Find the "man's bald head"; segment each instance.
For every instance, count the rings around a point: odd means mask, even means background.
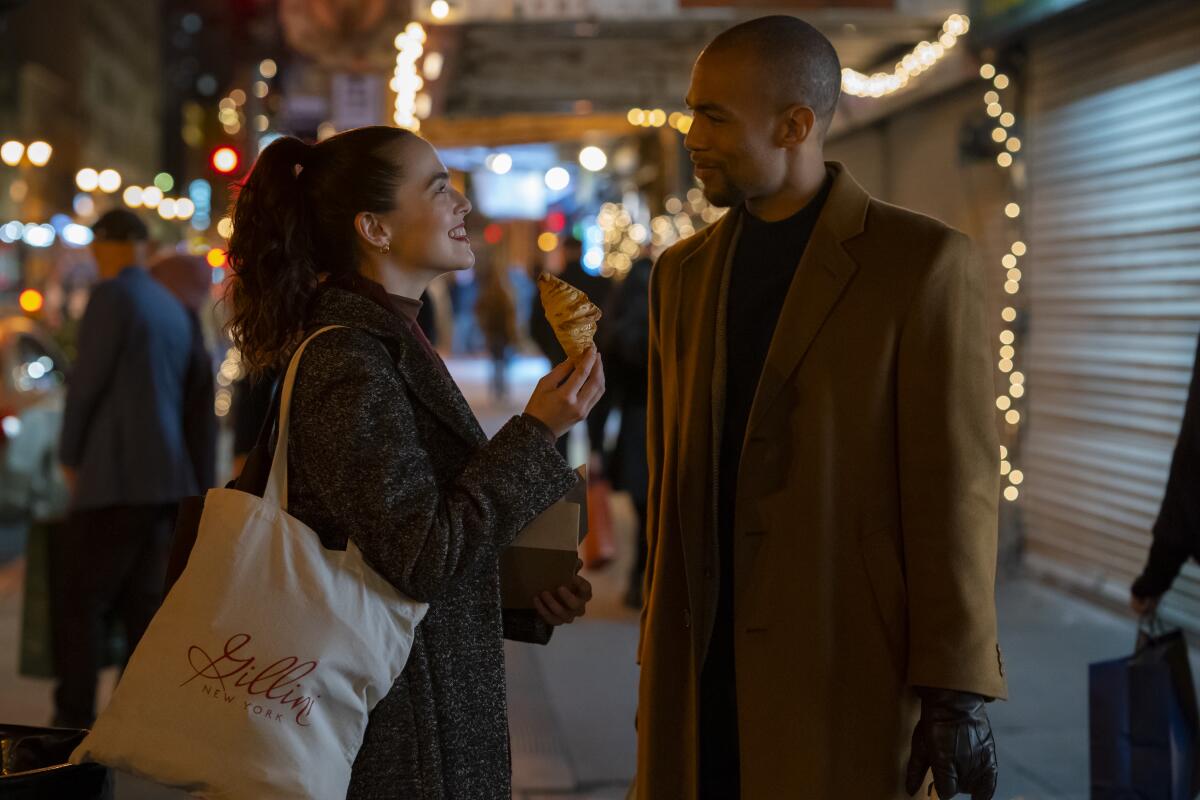
[[[830,125],[839,99],[841,87],[841,66],[837,53],[828,39],[812,25],[794,17],[778,15],[759,18],[735,26],[719,34],[701,54],[701,59],[733,57],[754,65],[762,79],[746,89],[769,93],[768,100],[776,106],[801,105],[811,108],[816,118],[816,129],[822,138]]]

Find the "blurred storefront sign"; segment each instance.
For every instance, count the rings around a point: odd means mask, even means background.
[[[528,21],[570,21],[616,19],[670,18],[676,16],[681,5],[674,0],[452,0],[440,6],[436,3],[419,3],[414,10],[414,18],[425,24],[460,24],[476,22]]]
[[[382,77],[375,75],[340,73],[333,76],[331,82],[331,93],[332,121],[337,130],[380,124],[384,122],[382,112],[386,106],[384,96],[385,84]]]
[[[329,111],[329,103],[326,97],[318,95],[291,93],[286,96],[283,108],[282,120],[287,130],[304,132],[309,131],[315,132],[322,121],[327,118]]]
[[[680,0],[680,6],[684,8],[705,8],[720,7],[772,9],[778,11],[798,10],[845,9],[849,8],[862,9],[893,9],[895,5],[894,0],[838,0],[834,2],[827,0]]]

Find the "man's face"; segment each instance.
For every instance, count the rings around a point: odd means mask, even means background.
[[[778,190],[784,179],[784,151],[775,143],[780,123],[778,110],[772,107],[771,95],[763,84],[763,78],[751,59],[728,53],[715,54],[703,53],[693,68],[686,104],[694,111],[693,123],[684,143],[695,166],[695,174],[702,184],[705,196],[714,206],[731,207]]]
[[[102,279],[115,277],[126,267],[145,264],[149,246],[145,242],[137,241],[111,241],[97,240],[92,243],[90,248],[97,265],[98,273]]]

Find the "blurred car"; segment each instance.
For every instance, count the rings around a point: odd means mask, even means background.
[[[67,367],[65,354],[45,329],[19,311],[0,310],[0,522],[56,519],[65,515],[68,493],[57,459],[57,448],[63,416]]]

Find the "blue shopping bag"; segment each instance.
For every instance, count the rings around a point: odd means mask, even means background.
[[[1200,742],[1196,698],[1188,660],[1187,647],[1181,631],[1164,632],[1155,620],[1140,632],[1136,651],[1132,656],[1089,665],[1089,715],[1092,800],[1193,800],[1200,791]]]

